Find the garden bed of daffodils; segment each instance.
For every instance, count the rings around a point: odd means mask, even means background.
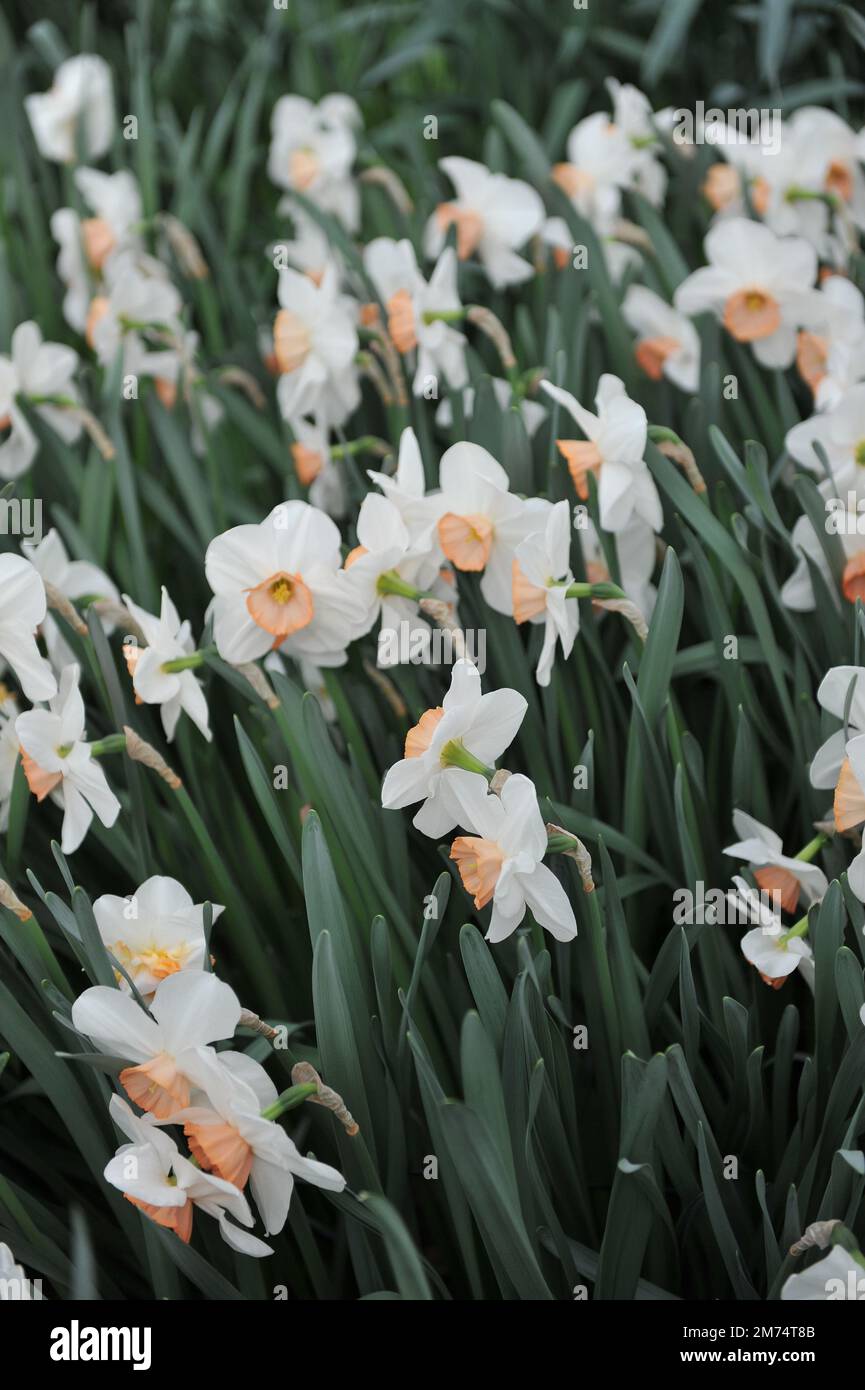
[[[15,6],[0,23],[5,141],[0,172],[0,1275],[46,1299],[818,1299],[855,1296],[865,1272],[865,850],[865,154],[862,20],[850,6],[742,5],[720,16],[693,4],[522,5],[135,4],[123,20]]]

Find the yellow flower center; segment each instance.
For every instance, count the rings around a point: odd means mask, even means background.
[[[284,577],[280,577],[270,586],[270,594],[273,601],[281,605],[285,604],[291,599],[293,591],[293,587],[290,581]]]

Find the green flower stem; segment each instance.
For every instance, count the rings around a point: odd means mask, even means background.
[[[155,332],[163,334],[170,334],[171,330],[169,325],[165,323],[144,321],[133,319],[122,315],[117,319],[124,332],[134,331],[139,332]]]
[[[89,744],[92,757],[99,757],[124,751],[126,747],[126,736],[122,734],[113,734]]]
[[[22,398],[34,406],[43,405],[53,405],[62,408],[79,408],[80,403],[72,398],[67,396],[56,394],[36,394],[32,395],[26,395]]]
[[[784,200],[791,203],[802,202],[822,202],[832,211],[838,211],[839,201],[836,195],[830,191],[815,191],[802,187],[792,186],[784,194]]]
[[[350,457],[363,453],[371,453],[382,458],[390,456],[393,452],[392,446],[383,439],[370,435],[365,435],[356,440],[331,446],[330,453],[332,458],[339,459]]]
[[[495,774],[495,768],[484,764],[467,750],[459,739],[454,739],[445,744],[441,752],[440,761],[443,766],[452,766],[483,775],[489,782]]]
[[[389,594],[404,597],[418,602],[429,595],[404,581],[393,569],[381,574],[377,581],[377,590],[380,595]]]
[[[578,847],[579,842],[575,837],[565,834],[550,834],[549,833],[546,854],[565,853]]]
[[[163,673],[174,673],[189,669],[195,668],[205,663],[208,657],[216,654],[216,646],[212,644],[207,647],[194,652],[182,657],[169,660],[163,663],[160,668]]]
[[[310,1097],[317,1094],[318,1088],[314,1082],[293,1085],[280,1094],[274,1102],[261,1112],[262,1118],[269,1120],[275,1120],[283,1114],[305,1102]]]
[[[621,588],[614,584],[605,582],[592,584],[588,583],[576,582],[567,586],[566,597],[580,599],[589,598],[603,600],[619,599],[625,600],[627,596]]]
[[[790,929],[777,940],[780,947],[786,947],[789,942],[794,939],[804,937],[808,931],[808,917],[806,915]]]
[[[458,323],[463,321],[466,315],[466,309],[460,309],[445,311],[425,311],[422,315],[423,322],[428,325],[438,321],[449,323]]]
[[[811,862],[823,846],[827,843],[829,838],[824,832],[820,832],[801,850],[795,855],[795,859],[802,862]]]

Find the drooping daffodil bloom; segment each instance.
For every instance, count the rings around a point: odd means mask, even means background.
[[[566,892],[550,868],[542,862],[549,840],[538,804],[536,789],[530,779],[518,773],[506,779],[499,795],[489,793],[485,777],[456,767],[443,782],[442,794],[457,824],[471,833],[453,840],[450,857],[456,862],[463,885],[472,896],[478,910],[492,902],[492,915],[485,939],[499,943],[515,932],[529,908],[538,923],[558,940],[567,942],[578,934],[574,914]]]
[[[423,250],[432,260],[440,257],[450,225],[456,226],[456,248],[459,259],[464,260],[476,254],[495,289],[522,283],[534,275],[532,264],[516,253],[540,229],[544,217],[543,203],[538,193],[525,182],[492,172],[482,164],[459,156],[449,156],[439,161],[439,166],[454,186],[457,197],[440,205],[427,223]]]
[[[107,152],[114,136],[115,116],[111,70],[103,58],[92,54],[79,54],[61,63],[56,69],[51,88],[45,92],[25,97],[24,104],[40,154],[52,161],[70,164],[80,156],[86,160],[100,160]]]
[[[523,499],[509,491],[509,478],[503,467],[480,445],[464,442],[452,446],[442,457],[440,467],[439,515],[437,525],[438,541],[443,554],[458,571],[483,572],[480,586],[483,597],[496,611],[512,616],[512,563],[518,544],[544,523],[550,504],[541,498]]]
[[[273,350],[279,373],[277,395],[282,416],[290,422],[300,416],[315,414],[332,427],[340,425],[357,406],[360,396],[354,359],[358,351],[358,339],[350,301],[340,293],[336,274],[332,267],[328,267],[317,285],[308,276],[291,269],[280,270],[278,287],[279,309],[273,327]]]
[[[806,907],[821,900],[828,888],[828,882],[823,872],[815,864],[783,854],[783,840],[771,829],[737,808],[733,813],[734,829],[741,839],[723,850],[724,854],[748,862],[760,890],[770,894],[777,894],[781,907],[788,912],[795,912],[801,896]]]
[[[71,601],[84,600],[106,600],[119,601],[119,592],[110,577],[96,565],[87,560],[70,560],[66,547],[59,533],[53,527],[39,542],[23,540],[22,548],[27,558],[42,577],[44,583],[50,584],[61,594]],[[63,635],[60,627],[49,611],[42,622],[41,627],[49,657],[55,668],[59,669],[74,662],[75,656]],[[108,635],[113,629],[113,625],[109,620],[101,624]]]
[[[274,106],[271,124],[271,140],[268,157],[268,175],[276,185],[288,191],[301,194],[323,210],[336,216],[349,232],[356,231],[359,222],[360,202],[357,186],[351,174],[356,152],[355,129],[362,124],[361,110],[350,96],[334,93],[316,103],[297,95],[282,96]]]
[[[66,289],[62,311],[68,324],[80,334],[85,332],[92,296],[92,282],[102,280],[110,257],[123,250],[143,251],[140,230],[143,214],[140,190],[133,175],[124,169],[108,175],[96,169],[78,168],[74,175],[76,187],[92,215],[83,218],[71,207],[58,208],[52,215],[50,225],[52,234],[59,247],[57,272]]]
[[[119,800],[109,786],[104,771],[92,754],[92,747],[85,739],[85,710],[79,687],[79,667],[74,663],[63,670],[57,695],[51,700],[49,710],[39,708],[23,712],[17,717],[15,727],[22,751],[22,761],[29,788],[40,802],[50,795],[63,810],[61,846],[64,855],[74,852],[83,842],[95,814],[106,828],[114,824],[121,809]]]
[[[693,393],[698,390],[700,367],[700,343],[698,334],[691,320],[670,305],[653,291],[643,286],[631,285],[622,303],[622,313],[628,325],[637,335],[635,354],[639,366],[655,382],[665,377],[684,392]]]
[[[569,392],[547,381],[540,383],[545,392],[571,416],[585,436],[585,440],[557,439],[558,448],[565,459],[579,496],[585,500],[589,495],[587,474],[594,473],[597,479],[601,527],[612,532],[622,530],[635,517],[641,518],[659,532],[663,523],[663,513],[656,485],[644,460],[648,428],[645,409],[627,396],[623,382],[612,374],[603,374],[599,380],[596,398],[597,415],[588,411]]]
[[[433,385],[462,388],[468,380],[465,358],[466,339],[453,325],[462,312],[457,286],[457,258],[453,248],[444,248],[427,282],[419,271],[412,243],[405,239],[397,242],[387,238],[375,238],[364,250],[364,266],[385,307],[389,333],[400,354],[416,353],[416,363],[412,383],[413,394],[420,396]]]
[[[527,538],[517,546],[513,563],[513,608],[515,621],[519,624],[527,621],[545,625],[544,638],[536,670],[536,679],[541,686],[549,685],[557,641],[561,643],[563,656],[567,658],[572,650],[579,627],[579,606],[577,600],[567,596],[568,585],[574,581],[569,564],[571,523],[570,506],[565,499],[551,507],[547,515],[545,527]]]
[[[235,991],[212,974],[194,970],[171,973],[157,983],[147,1014],[131,995],[99,984],[84,991],[72,1006],[72,1023],[78,1032],[90,1038],[101,1052],[133,1062],[119,1073],[119,1080],[131,1100],[158,1119],[167,1119],[189,1105],[193,1083],[191,1070],[200,1051],[214,1042],[232,1037],[242,1014]]]
[[[40,654],[35,637],[36,630],[46,617],[47,605],[44,583],[36,568],[25,558],[8,552],[0,555],[0,656],[13,670],[26,697],[34,701],[49,699],[57,693],[57,683],[49,662]]]
[[[405,758],[388,769],[382,788],[382,805],[387,809],[398,809],[423,801],[412,823],[424,834],[437,838],[454,828],[456,818],[453,805],[442,797],[443,784],[457,765],[490,766],[509,746],[519,729],[527,708],[526,699],[513,690],[507,688],[482,695],[480,673],[470,661],[462,659],[454,663],[450,685],[441,706],[426,711],[405,738]]]
[[[201,1168],[241,1189],[248,1183],[267,1235],[281,1232],[287,1218],[295,1176],[332,1191],[344,1191],[345,1177],[329,1165],[302,1156],[286,1131],[265,1113],[277,1102],[277,1090],[262,1066],[241,1052],[208,1050],[200,1052],[191,1064],[190,1075],[197,1089],[191,1105],[176,1113],[167,1123],[182,1124],[194,1158]]]
[[[241,1227],[253,1227],[254,1220],[246,1199],[238,1187],[196,1165],[180,1152],[174,1140],[153,1122],[149,1116],[137,1116],[120,1096],[114,1094],[109,1101],[109,1111],[115,1123],[131,1142],[120,1147],[104,1169],[104,1178],[158,1225],[173,1232],[186,1244],[191,1238],[194,1211],[198,1210],[217,1219],[223,1240],[238,1252],[255,1257],[262,1257],[273,1253],[271,1247]]]
[[[163,585],[159,616],[148,613],[124,594],[124,602],[146,640],[146,647],[133,646],[127,638],[124,651],[136,696],[142,703],[158,705],[167,741],[172,741],[181,712],[185,711],[204,737],[210,742],[211,735],[207,702],[200,683],[189,665],[185,665],[196,648],[188,621],[181,622],[175,606]]]
[[[0,448],[0,479],[15,479],[29,468],[38,451],[39,443],[16,398],[20,396],[26,397],[39,416],[66,444],[73,443],[81,433],[78,390],[73,380],[79,364],[78,354],[66,345],[43,341],[41,332],[35,322],[28,321],[18,325],[13,333],[9,357],[0,356],[0,425],[9,431]]]

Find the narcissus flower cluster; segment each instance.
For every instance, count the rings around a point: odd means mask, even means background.
[[[231,988],[209,971],[200,905],[195,907],[181,885],[172,879],[150,878],[128,901],[104,898],[93,904],[100,931],[125,990],[99,985],[85,990],[72,1006],[71,1023],[101,1053],[125,1060],[117,1079],[127,1099],[116,1093],[109,1101],[109,1115],[127,1140],[105,1167],[105,1179],[151,1219],[188,1243],[196,1211],[217,1220],[223,1240],[240,1253],[263,1258],[273,1249],[251,1231],[256,1221],[244,1190],[247,1186],[266,1234],[277,1234],[286,1222],[295,1176],[337,1192],[346,1186],[341,1174],[326,1164],[303,1157],[277,1120],[284,1106],[266,1070],[243,1051],[215,1050],[215,1042],[230,1040],[241,1023],[242,1007]],[[187,1153],[165,1129],[181,1126]]]

